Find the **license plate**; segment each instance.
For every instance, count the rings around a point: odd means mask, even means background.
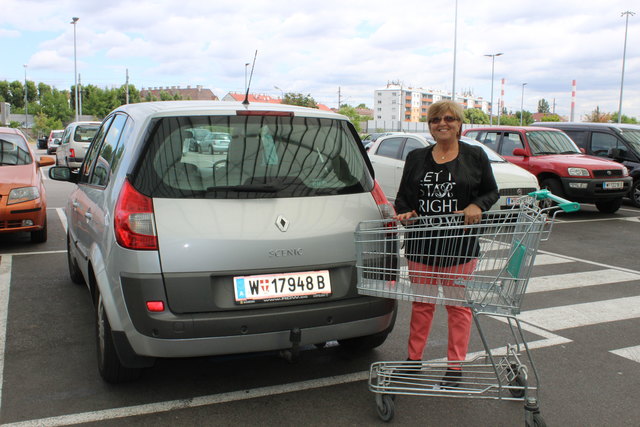
[[[606,189],[621,189],[624,187],[624,183],[620,181],[614,181],[612,182],[604,182],[603,184],[603,188]]]
[[[508,206],[512,206],[516,204],[520,197],[507,197],[506,200],[506,205]]]
[[[331,293],[331,288],[329,270],[265,275],[242,276],[234,277],[234,283],[235,301],[240,304],[311,298],[312,297],[328,297]]]

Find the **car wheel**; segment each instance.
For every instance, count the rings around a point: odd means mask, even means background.
[[[72,282],[76,284],[85,284],[84,278],[78,265],[76,260],[73,256],[71,252],[70,236],[67,232],[67,257],[69,274]]]
[[[338,340],[339,344],[347,350],[353,352],[362,352],[370,350],[382,345],[385,341],[388,335],[388,331],[385,331],[371,335],[360,337],[345,339]]]
[[[138,379],[141,373],[141,368],[128,368],[122,365],[118,356],[112,337],[110,324],[106,315],[102,296],[98,293],[98,298],[96,310],[96,328],[97,346],[98,366],[101,377],[108,383],[119,383]]]
[[[632,204],[636,207],[640,207],[640,177],[633,182],[630,192],[630,197]]]
[[[603,213],[614,213],[621,207],[622,203],[622,198],[617,199],[597,202],[595,204],[598,210]]]
[[[543,180],[540,184],[541,189],[546,189],[556,196],[563,198],[565,197],[562,185],[558,179],[552,178],[548,178]],[[542,199],[539,204],[540,208],[548,208],[556,205],[557,204],[550,199]]]
[[[44,221],[43,228],[39,230],[31,232],[31,234],[30,239],[32,243],[43,243],[47,241],[47,225],[46,216]]]

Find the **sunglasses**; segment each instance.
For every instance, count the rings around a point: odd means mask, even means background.
[[[430,119],[429,122],[431,124],[437,124],[441,122],[442,120],[447,123],[452,123],[456,121],[458,121],[458,119],[452,116],[446,116],[442,117],[435,117]]]

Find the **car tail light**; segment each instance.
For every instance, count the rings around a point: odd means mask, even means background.
[[[239,116],[277,116],[290,117],[294,117],[294,113],[289,111],[270,111],[248,110],[237,110],[236,113]]]
[[[71,148],[70,149],[70,156],[75,158],[76,157],[75,153],[75,149]]]
[[[384,193],[379,185],[377,181],[375,181],[374,187],[371,193],[376,203],[381,214],[383,219],[389,219],[395,217],[395,210],[393,206],[387,199]]]
[[[123,187],[119,195],[115,210],[114,219],[115,233],[118,244],[125,248],[137,250],[158,250],[158,244],[155,229],[152,199],[138,192],[131,184],[128,180],[125,180]]]
[[[163,301],[147,301],[146,304],[148,311],[155,312],[161,312],[165,309]]]

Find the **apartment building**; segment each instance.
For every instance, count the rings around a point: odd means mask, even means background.
[[[393,83],[389,83],[385,88],[374,91],[373,121],[390,123],[397,122],[420,122],[426,119],[428,107],[435,102],[445,99],[451,99],[451,94],[443,92],[407,87]],[[478,108],[488,114],[490,110],[490,102],[486,101],[480,97],[476,97],[469,93],[456,94],[456,101],[462,104],[466,108]]]

